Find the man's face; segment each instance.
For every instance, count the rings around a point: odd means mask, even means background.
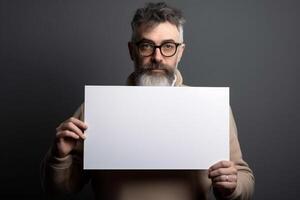
[[[178,45],[176,53],[172,56],[168,57],[163,55],[162,54],[159,48],[155,48],[155,50],[152,55],[148,56],[143,56],[140,52],[138,46],[134,43],[129,43],[130,54],[135,66],[135,71],[137,75],[136,79],[137,85],[171,85],[175,77],[174,73],[181,58],[184,48],[184,44]],[[164,22],[157,25],[153,27],[141,26],[137,31],[136,35],[138,43],[156,45],[154,46],[159,46],[168,42],[175,43],[183,43],[180,39],[180,35],[179,31],[176,26],[168,22]],[[167,45],[165,49],[168,49],[168,45]]]

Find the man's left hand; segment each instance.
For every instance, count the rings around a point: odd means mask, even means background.
[[[208,173],[209,178],[212,180],[212,185],[216,193],[221,196],[224,197],[228,196],[233,193],[237,185],[237,169],[234,163],[230,161],[220,161],[209,168]]]

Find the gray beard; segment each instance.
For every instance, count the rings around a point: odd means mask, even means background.
[[[136,85],[141,86],[172,86],[173,82],[175,79],[175,70],[168,70],[168,69],[172,68],[168,66],[160,63],[153,62],[142,66],[137,69],[140,69],[136,71],[136,77],[135,79]],[[164,71],[162,72],[158,72],[158,73],[151,71],[155,69],[159,69]]]
[[[150,73],[142,73],[137,79],[137,85],[140,86],[172,86],[172,85],[174,78],[174,72],[172,75],[163,73],[164,74],[158,74],[154,75]]]

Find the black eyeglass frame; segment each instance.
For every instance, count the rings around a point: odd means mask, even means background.
[[[159,48],[161,54],[165,57],[170,57],[174,56],[177,52],[178,48],[178,46],[182,45],[183,43],[170,42],[170,41],[162,43],[161,45],[155,45],[155,44],[150,42],[146,42],[142,40],[143,41],[136,42],[135,44],[137,47],[140,55],[144,57],[149,57],[153,55],[157,47],[158,48]],[[142,55],[140,52],[139,45],[143,43],[146,43],[152,46],[153,46],[153,48],[152,53],[146,56]],[[161,49],[162,46],[166,44],[175,44],[175,50],[173,54],[171,55],[167,55],[169,56],[164,55],[164,54]]]

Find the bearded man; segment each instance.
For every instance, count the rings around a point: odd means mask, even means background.
[[[254,176],[247,163],[243,160],[237,134],[236,126],[232,113],[230,113],[230,160],[217,162],[207,170],[112,170],[83,170],[82,151],[83,141],[86,137],[84,132],[88,127],[83,121],[83,106],[81,106],[72,117],[61,123],[57,128],[56,139],[42,163],[42,178],[43,186],[48,195],[55,196],[75,193],[81,190],[85,183],[90,181],[95,195],[95,199],[120,200],[185,200],[208,199],[213,195],[219,199],[239,199],[244,200],[251,199],[254,185]],[[127,85],[144,86],[183,86],[183,79],[177,68],[184,51],[183,30],[184,19],[181,12],[177,9],[170,7],[164,3],[149,3],[143,8],[137,10],[132,21],[132,37],[128,45],[130,56],[134,64],[134,72],[128,77]]]

